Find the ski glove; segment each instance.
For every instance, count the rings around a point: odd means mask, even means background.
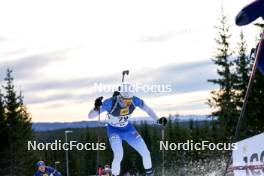
[[[114,91],[113,96],[112,94],[113,97],[116,96],[120,95],[120,92],[118,91]]]
[[[165,117],[161,117],[161,118],[157,120],[157,122],[160,126],[161,125],[165,126],[167,123],[167,118]]]
[[[102,97],[98,97],[95,101],[94,106],[94,110],[99,111],[100,109],[100,107],[102,104],[103,97],[101,96]]]

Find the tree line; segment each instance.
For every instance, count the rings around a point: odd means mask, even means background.
[[[71,151],[69,151],[69,161],[70,175],[75,176],[95,175],[98,164],[103,166],[111,164],[113,158],[111,148],[108,141],[105,127],[96,127],[92,128],[71,129],[73,133],[68,134],[68,140],[75,141],[85,144],[86,143],[96,143],[98,134],[100,137],[100,142],[106,143],[106,150],[100,151],[99,154],[99,163],[96,162],[97,151],[89,150],[78,150],[75,148]],[[205,141],[213,143],[225,142],[224,134],[217,120],[199,121],[180,122],[176,120],[169,120],[167,127],[165,129],[165,137],[164,141],[168,141],[168,143],[184,143],[191,140],[194,143]],[[193,162],[193,163],[202,161],[207,162],[220,158],[228,151],[221,151],[205,149],[206,150],[192,150],[186,151],[182,150],[169,150],[171,149],[165,151],[165,173],[175,172],[179,169],[185,167],[188,163]],[[145,121],[143,121],[139,124],[134,124],[134,125],[145,141],[150,151],[154,168],[157,175],[159,175],[162,168],[162,151],[160,148],[160,142],[162,141],[161,134],[162,128],[156,125],[150,125]],[[128,172],[136,174],[144,175],[144,170],[141,157],[137,152],[124,142],[123,144],[124,148],[124,157],[122,163],[122,175]],[[61,163],[56,166],[62,173],[66,173],[65,151],[50,150],[46,151],[36,151],[36,155],[42,160],[44,160],[50,165],[55,168],[55,162],[59,161]],[[64,136],[65,129],[60,130],[43,132],[35,132],[35,140],[38,142],[47,143],[51,143],[57,140],[65,141],[65,134]],[[198,169],[195,174],[203,174]],[[213,170],[216,168],[207,168]]]

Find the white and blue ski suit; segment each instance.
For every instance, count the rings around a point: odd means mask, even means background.
[[[125,107],[120,99],[120,96],[114,96],[105,100],[102,104],[100,108],[100,113],[106,111],[107,111],[107,116],[108,120],[107,127],[107,133],[110,144],[114,154],[114,158],[112,164],[112,175],[120,175],[120,166],[123,156],[123,152],[122,141],[124,140],[138,152],[141,156],[143,160],[143,164],[147,174],[152,174],[152,165],[150,153],[143,139],[137,131],[130,122],[129,119],[137,106],[144,111],[152,118],[156,121],[158,118],[154,111],[149,107],[145,104],[143,100],[135,96],[132,98],[132,102],[129,107]],[[99,112],[93,109],[89,112],[89,118],[93,118],[99,115]]]
[[[45,171],[44,172],[38,171],[35,172],[34,176],[62,176],[60,172],[59,172],[53,168],[48,166],[45,166]]]

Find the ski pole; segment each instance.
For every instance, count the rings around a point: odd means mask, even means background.
[[[162,141],[164,144],[165,138],[165,126],[167,123],[167,119],[165,117],[161,117],[158,121],[159,121],[158,123],[162,125],[161,130],[161,135]],[[165,174],[165,151],[163,147],[162,149],[162,176],[166,175]]]
[[[125,75],[128,75],[129,74],[129,70],[125,70],[123,71],[122,72],[122,82],[123,84],[124,80]]]
[[[99,106],[98,113],[99,113],[98,118],[98,129],[99,127],[97,134],[97,143],[99,146],[100,140],[100,119],[101,121],[100,116],[100,108]],[[96,172],[96,176],[98,174],[100,176],[100,172],[98,170],[99,166],[100,154],[98,149],[97,152],[97,161]]]
[[[165,152],[163,147],[162,150],[162,176],[164,176],[164,172],[165,170],[164,166],[165,158]],[[162,126],[162,141],[164,144],[165,137],[165,133],[164,126]]]

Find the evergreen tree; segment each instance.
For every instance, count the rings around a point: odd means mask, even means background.
[[[17,96],[16,93],[13,82],[13,78],[11,75],[12,71],[8,69],[6,79],[5,77],[6,85],[4,88],[7,94],[4,96],[5,100],[5,112],[7,125],[8,137],[8,143],[9,147],[7,151],[8,154],[5,159],[8,164],[8,175],[13,176],[18,176],[31,175],[33,171],[32,168],[34,166],[32,156],[32,152],[27,150],[27,141],[31,139],[32,137],[31,123],[31,119],[23,103],[23,99],[22,95]]]
[[[0,173],[1,175],[5,175],[7,172],[8,164],[5,159],[5,156],[7,156],[7,154],[6,152],[8,148],[8,136],[7,127],[5,111],[4,106],[3,94],[1,93],[1,89],[0,91],[0,157],[1,155],[0,162]]]
[[[247,52],[247,45],[244,36],[243,31],[241,31],[240,34],[240,40],[238,43],[238,48],[237,52],[238,56],[235,60],[234,62],[235,64],[235,68],[234,79],[235,77],[234,84],[234,89],[236,93],[235,96],[235,101],[234,101],[239,112],[241,111],[243,104],[245,95],[247,90],[247,86],[249,81],[250,72],[252,68],[252,59],[250,59],[246,52]],[[247,110],[245,115],[246,117],[248,116],[248,112]],[[244,125],[245,125],[245,123],[241,124]]]
[[[236,60],[235,61],[235,69],[236,67],[235,74],[234,89],[237,90],[236,93],[236,102],[238,107],[241,108],[243,104],[243,100],[245,96],[249,79],[250,73],[252,66],[252,61],[247,55],[247,45],[244,36],[243,31],[241,31],[240,36],[240,40],[238,44],[238,56]]]
[[[221,121],[226,133],[229,136],[234,133],[235,126],[237,119],[237,113],[235,105],[233,101],[234,97],[234,89],[233,91],[234,83],[234,77],[232,73],[232,69],[233,63],[230,57],[232,53],[230,45],[230,41],[231,36],[230,31],[230,27],[227,23],[227,17],[224,13],[222,8],[222,12],[220,20],[220,25],[216,27],[218,31],[218,38],[215,39],[217,46],[217,52],[213,61],[218,67],[217,72],[220,78],[208,80],[211,83],[219,85],[219,90],[213,91],[211,92],[212,98],[208,100],[208,105],[216,110],[212,114],[218,116],[220,121]]]
[[[242,129],[240,136],[244,138],[261,132],[264,130],[263,126],[264,124],[262,111],[264,104],[263,100],[264,96],[263,92],[264,90],[264,77],[257,69],[256,73],[252,88],[251,88],[244,120],[243,121],[241,129]],[[253,64],[255,58],[253,57],[251,58],[246,54],[247,48],[246,42],[244,38],[243,32],[241,30],[240,37],[240,41],[238,44],[238,57],[235,61],[236,70],[235,75],[235,85],[234,89],[236,90],[236,105],[239,110],[241,110],[246,92],[249,79]]]
[[[253,83],[251,91],[250,89],[250,94],[247,107],[247,118],[245,119],[246,123],[246,127],[244,130],[245,137],[250,136],[257,134],[258,134],[264,131],[264,119],[263,121],[264,116],[263,111],[264,103],[263,98],[264,100],[264,77],[262,73],[257,69],[255,76],[254,82]],[[253,60],[252,63],[255,59],[253,56]]]

